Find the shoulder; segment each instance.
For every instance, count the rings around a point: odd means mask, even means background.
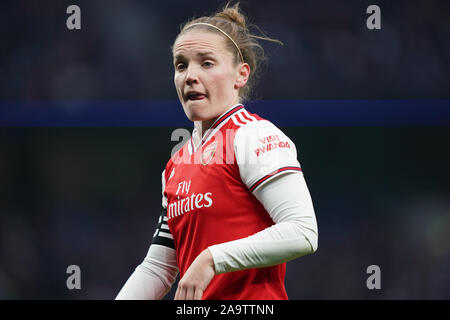
[[[246,123],[240,126],[235,135],[234,144],[234,150],[237,163],[239,167],[239,173],[242,180],[252,192],[261,185],[272,179],[274,177],[287,172],[301,172],[301,168],[297,158],[297,153],[295,145],[280,129],[271,122],[256,115],[250,114],[255,120]]]
[[[248,112],[249,111],[243,108],[233,114],[230,118],[229,122],[233,128],[237,129],[236,130],[257,124],[261,121],[267,121],[256,114]]]
[[[257,113],[252,113],[245,109],[241,109],[232,115],[229,120],[230,126],[235,132],[235,139],[239,139],[246,136],[251,135],[263,135],[266,133],[281,133],[283,132],[270,121],[266,119],[261,117]]]
[[[250,112],[244,110],[239,114],[235,114],[236,119],[234,121],[236,128],[235,140],[235,144],[244,141],[254,140],[255,142],[259,142],[263,144],[271,142],[281,141],[288,140],[292,143],[289,138],[285,135],[283,131],[270,121]],[[244,120],[240,119],[244,118]]]

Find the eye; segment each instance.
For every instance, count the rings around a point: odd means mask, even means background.
[[[185,64],[183,63],[178,63],[175,67],[177,71],[181,71],[185,69]]]
[[[202,66],[209,67],[213,66],[213,63],[209,61],[206,61],[202,64],[204,65]]]

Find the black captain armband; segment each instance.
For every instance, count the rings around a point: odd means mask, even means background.
[[[175,249],[174,240],[167,223],[167,209],[164,208],[160,217],[159,218],[157,227],[152,240],[152,244],[156,244],[168,247]]]

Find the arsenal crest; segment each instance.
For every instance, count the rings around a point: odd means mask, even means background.
[[[202,165],[206,166],[213,158],[217,146],[217,142],[213,142],[203,150],[201,158],[201,161]]]

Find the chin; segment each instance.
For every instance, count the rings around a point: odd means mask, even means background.
[[[196,114],[192,114],[187,118],[191,121],[207,121],[212,119],[213,117],[202,115]]]
[[[197,112],[193,112],[192,110],[185,110],[185,113],[187,117],[190,121],[203,121],[207,119]]]
[[[185,105],[185,113],[187,117],[190,121],[205,121],[210,120],[215,117],[209,113],[207,109],[203,106],[196,108],[195,106],[187,107]]]
[[[188,119],[193,122],[198,121],[203,121],[204,119],[198,116],[194,115],[190,115],[190,117],[188,114]]]

